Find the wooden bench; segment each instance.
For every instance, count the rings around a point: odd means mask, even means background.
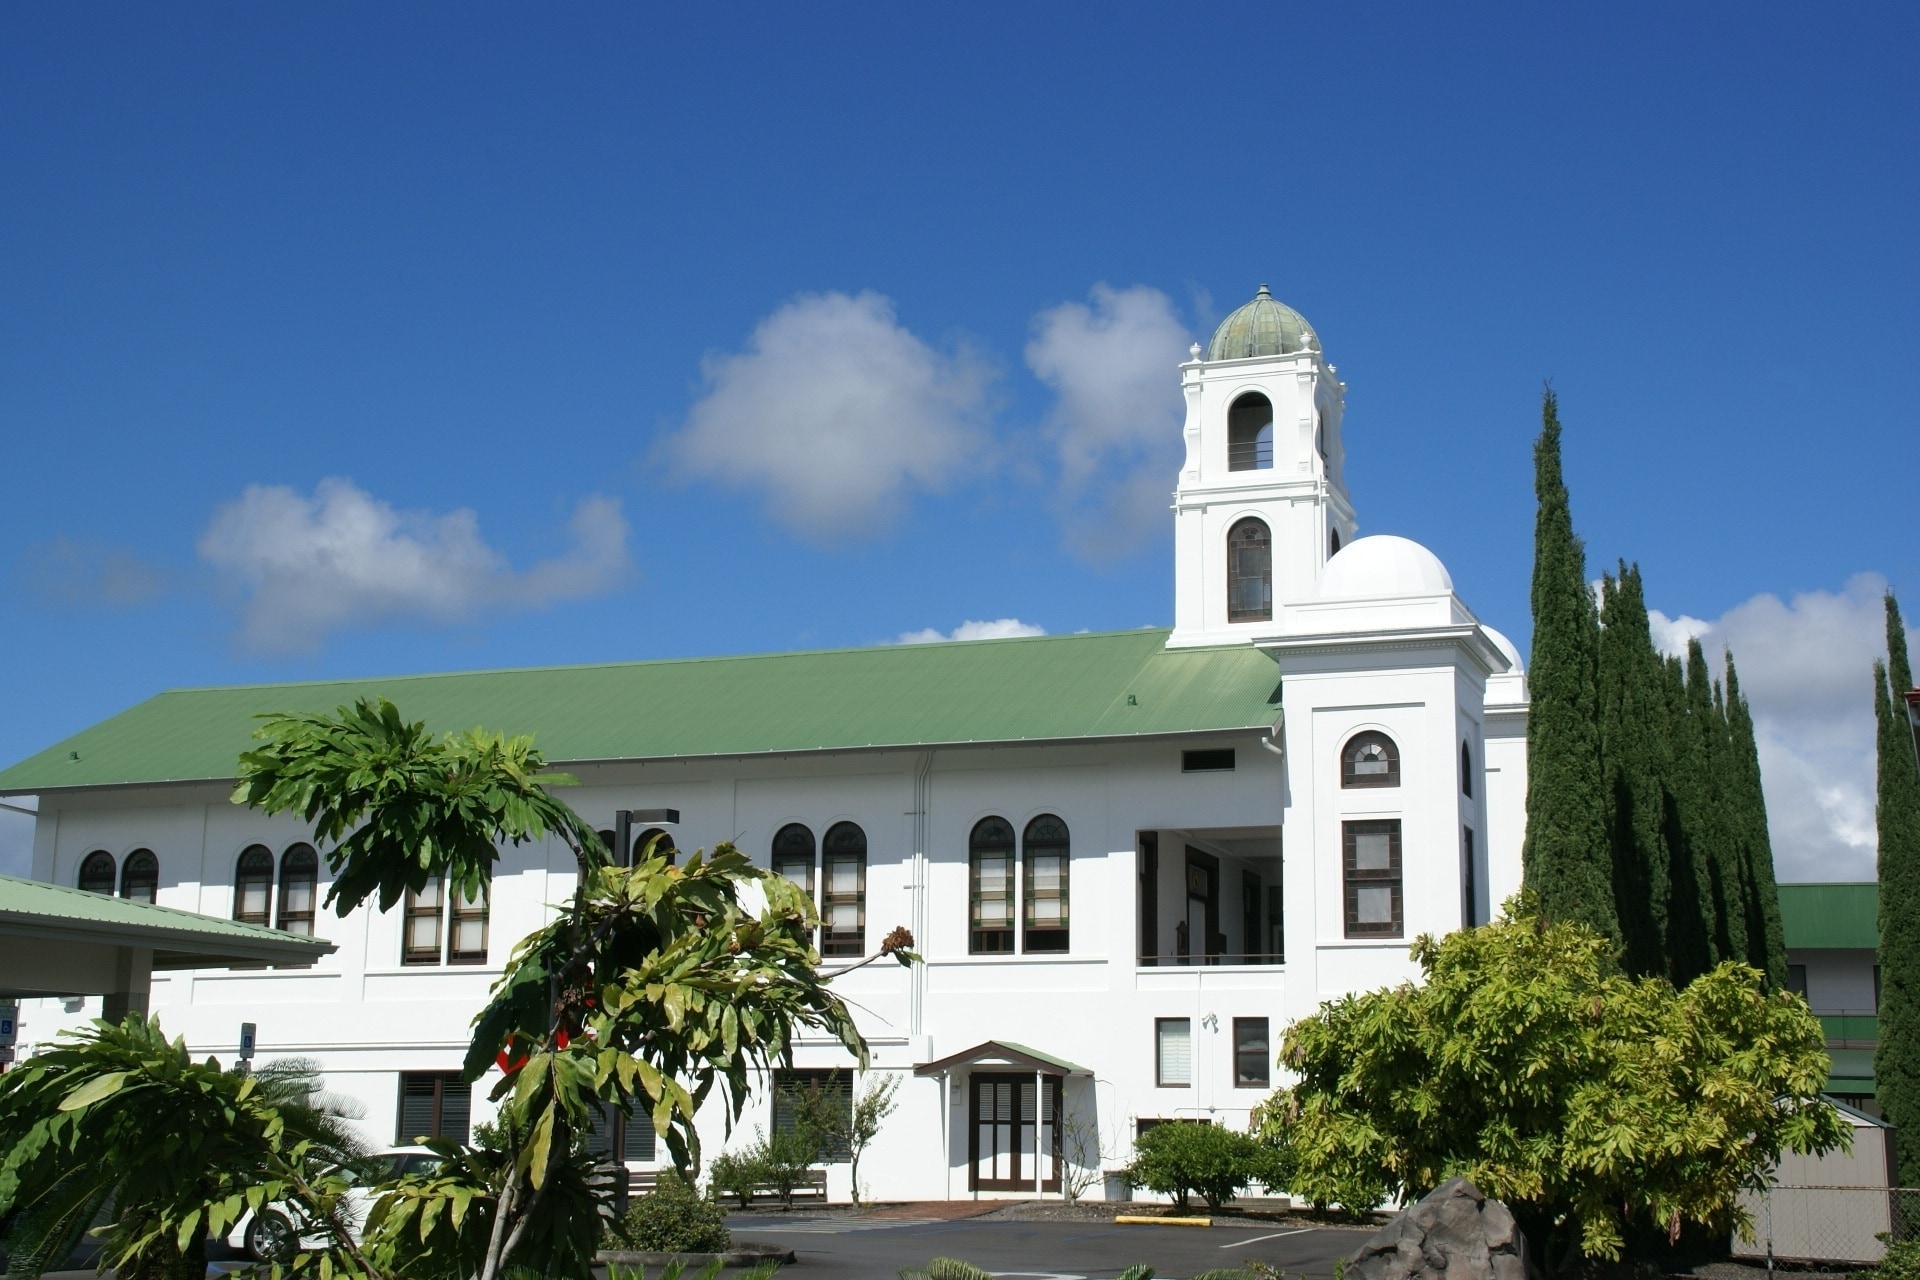
[[[827,1198],[827,1170],[822,1167],[808,1169],[807,1179],[793,1189],[792,1199],[825,1202]],[[649,1193],[657,1187],[659,1171],[652,1169],[629,1169],[628,1174],[628,1195],[634,1197]],[[752,1199],[754,1203],[778,1202],[782,1199],[778,1188],[764,1184],[754,1188]]]

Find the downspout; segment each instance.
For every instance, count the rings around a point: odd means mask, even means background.
[[[930,790],[935,753],[929,750],[920,757],[915,768],[913,802],[913,836],[910,919],[916,949],[924,956],[927,943],[929,922],[929,905],[927,899],[927,870],[930,836]],[[927,986],[926,967],[924,963],[910,967],[909,1031],[912,1036],[925,1035],[925,1009]]]

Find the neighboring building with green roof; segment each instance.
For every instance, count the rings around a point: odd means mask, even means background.
[[[1873,1115],[1880,1114],[1875,1100],[1873,1057],[1876,1044],[1879,984],[1877,916],[1878,888],[1874,882],[1782,883],[1778,889],[1791,986],[1802,994],[1824,1026],[1833,1065],[1827,1092]]]
[[[611,836],[619,813],[647,813],[634,842],[664,834],[685,850],[729,841],[816,897],[827,956],[864,955],[896,924],[911,928],[924,965],[866,967],[839,979],[882,1070],[901,1077],[900,1109],[865,1158],[876,1183],[898,1198],[1027,1194],[1059,1188],[1064,1114],[1094,1122],[1115,1160],[1138,1125],[1201,1116],[1239,1125],[1280,1080],[1273,1063],[1285,1027],[1331,998],[1416,977],[1409,942],[1485,920],[1520,883],[1528,688],[1516,649],[1466,608],[1438,556],[1402,537],[1362,536],[1344,480],[1344,390],[1306,322],[1263,292],[1180,370],[1186,454],[1174,483],[1175,571],[1171,629],[161,692],[0,772],[0,793],[38,796],[33,876],[71,891],[135,898],[332,943],[337,949],[302,971],[177,969],[154,975],[151,1007],[198,1052],[226,1050],[240,1015],[258,1024],[260,1054],[315,1058],[334,1089],[362,1100],[374,1141],[464,1135],[475,1094],[456,1077],[470,1023],[514,942],[544,923],[573,888],[574,860],[556,841],[504,849],[485,901],[452,903],[435,887],[383,914],[364,907],[342,920],[317,911],[328,873],[308,826],[230,804],[235,763],[263,712],[315,711],[378,695],[433,728],[524,732],[581,783],[566,799]],[[818,1073],[851,1066],[838,1044],[805,1040],[794,1068]],[[778,1121],[763,1110],[732,1130],[714,1113],[709,1151]],[[656,1158],[642,1125],[622,1156],[642,1166]],[[846,1196],[846,1166],[835,1165],[828,1186]]]

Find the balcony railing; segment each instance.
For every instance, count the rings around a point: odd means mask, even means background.
[[[1816,1012],[1828,1045],[1838,1047],[1870,1047],[1877,1044],[1877,1016],[1874,1012],[1842,1011]]]
[[[1279,967],[1285,964],[1284,955],[1270,952],[1246,953],[1215,952],[1199,956],[1183,953],[1167,953],[1140,955],[1137,962],[1143,967],[1252,966]]]

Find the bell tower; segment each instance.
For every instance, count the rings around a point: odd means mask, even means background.
[[[1176,603],[1171,647],[1243,643],[1284,633],[1288,607],[1312,599],[1321,569],[1332,554],[1356,536],[1356,518],[1343,481],[1342,419],[1344,391],[1313,330],[1299,313],[1273,298],[1264,283],[1254,298],[1222,321],[1206,348],[1192,346],[1192,359],[1181,366],[1187,412],[1184,429],[1186,452],[1176,488]]]

